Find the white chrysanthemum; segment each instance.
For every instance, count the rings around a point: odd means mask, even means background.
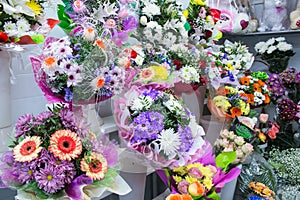
[[[274,44],[275,42],[275,38],[270,38],[267,42],[266,40],[266,45],[269,46]]]
[[[150,96],[141,96],[143,97],[138,97],[138,98],[133,100],[132,103],[131,107],[130,108],[135,111],[139,111],[143,109],[143,108],[148,109],[150,108],[154,101]]]
[[[285,38],[283,37],[279,37],[275,39],[277,42],[281,42],[285,41]]]
[[[292,45],[285,42],[279,42],[277,46],[280,51],[285,51],[292,50],[293,46],[292,48]]]
[[[26,19],[23,18],[18,20],[16,25],[17,25],[18,34],[20,35],[20,36],[26,32],[28,32],[30,29],[30,25]]]
[[[267,51],[268,54],[270,54],[277,49],[276,46],[270,46]]]
[[[199,82],[200,77],[195,68],[187,66],[185,66],[180,69],[181,74],[180,72],[182,78],[184,82],[190,84],[188,83],[195,82]]]
[[[178,113],[179,114],[183,112],[183,108],[181,104],[180,104],[178,100],[177,100],[171,95],[170,94],[170,99],[162,104],[164,104],[164,106],[165,106],[172,112]]]
[[[150,17],[157,15],[160,15],[161,14],[160,9],[160,7],[154,4],[146,4],[146,6],[142,9],[142,13]]]
[[[259,53],[265,53],[266,49],[267,51],[267,46],[265,42],[260,42],[256,44],[255,47],[255,51]]]
[[[158,139],[157,139],[160,143],[160,151],[163,151],[165,155],[169,157],[170,156],[174,156],[172,155],[176,154],[180,147],[180,137],[178,133],[175,133],[173,129],[171,127],[170,129],[164,130],[163,129],[159,135],[158,134]]]
[[[7,23],[6,21],[4,25],[3,28],[4,26],[4,30],[8,35],[9,36],[13,36],[17,34],[17,28],[16,24],[9,21],[7,21]]]

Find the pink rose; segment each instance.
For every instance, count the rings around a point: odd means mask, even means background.
[[[203,175],[199,169],[195,167],[193,167],[189,169],[188,174],[189,175],[192,177],[199,179],[200,179],[204,176]]]
[[[259,117],[260,122],[262,123],[266,123],[268,120],[268,116],[269,118],[268,114],[262,113],[261,113]]]
[[[188,190],[189,182],[185,180],[181,180],[183,181],[180,181],[177,187],[179,193],[184,194],[188,194]]]

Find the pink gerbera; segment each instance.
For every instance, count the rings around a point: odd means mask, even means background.
[[[106,171],[107,173],[108,168],[108,164],[106,159],[102,154],[93,152],[91,155],[86,156],[80,161],[81,170],[87,173],[85,174],[92,179],[95,180],[101,180],[104,178],[105,174]]]
[[[36,136],[28,137],[30,136],[28,136],[16,146],[13,148],[14,156],[15,160],[21,162],[28,162],[38,157],[38,153],[42,150],[40,137]]]
[[[80,137],[77,136],[77,134],[69,130],[59,130],[52,134],[50,140],[50,144],[48,148],[49,151],[54,154],[55,157],[57,157],[62,160],[66,160],[71,161],[71,160],[76,158],[81,154],[82,150],[82,145]]]

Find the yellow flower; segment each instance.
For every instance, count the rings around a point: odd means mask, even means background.
[[[42,9],[43,9],[39,3],[34,0],[29,0],[31,1],[26,2],[26,6],[27,6],[33,10],[35,15],[37,16],[41,14],[42,13]]]
[[[207,5],[206,4],[203,0],[193,0],[192,3],[193,4],[203,6]]]
[[[189,12],[188,10],[184,10],[183,13],[183,15],[186,17],[184,18],[188,18]]]
[[[183,167],[174,168],[173,171],[174,172],[179,174],[180,175],[185,175],[187,172],[187,170],[185,166],[181,166]]]
[[[227,63],[227,70],[233,70],[233,67],[231,63]]]
[[[234,88],[229,86],[225,86],[226,87],[224,88],[228,90],[230,94],[235,94],[239,91],[238,90]]]
[[[200,172],[207,178],[212,178],[214,174],[213,173],[209,167],[203,167],[199,168]]]
[[[176,175],[174,176],[173,177],[173,178],[175,181],[177,185],[182,179],[182,177]]]
[[[248,103],[247,102],[246,107],[244,113],[246,115],[248,115],[250,112],[250,104]]]
[[[185,175],[185,180],[189,182],[191,184],[198,181],[198,179],[190,176],[188,174],[186,177]]]
[[[213,101],[214,103],[217,107],[221,107],[224,112],[228,112],[229,108],[233,107],[232,106],[225,96],[217,96],[215,97],[214,97]]]
[[[187,165],[187,170],[191,169],[192,168],[196,168],[201,169],[199,168],[204,166],[200,163],[193,163],[195,164],[191,164]]]
[[[167,80],[169,74],[166,68],[160,65],[161,66],[153,66],[149,67],[152,68],[154,70],[155,74],[154,79],[153,77],[153,81],[159,81],[157,82]]]
[[[213,187],[213,184],[211,179],[209,178],[204,178],[203,183],[205,187],[209,190]]]

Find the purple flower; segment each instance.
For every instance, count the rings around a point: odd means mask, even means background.
[[[19,137],[28,131],[31,130],[32,127],[31,124],[33,121],[33,116],[30,114],[26,114],[18,118],[17,122],[16,123],[15,129],[16,129],[15,137],[17,138]]]
[[[300,72],[299,72],[295,74],[295,81],[298,85],[300,82]]]
[[[188,194],[188,190],[189,182],[187,180],[183,180],[181,181],[180,181],[177,187],[179,193],[184,194]]]
[[[200,179],[204,176],[203,175],[199,169],[195,167],[193,167],[189,169],[188,173],[190,176],[195,178]]]
[[[180,136],[181,146],[180,145],[180,150],[181,152],[185,152],[189,151],[189,150],[191,147],[193,143],[193,141],[192,132],[189,126],[186,126],[183,130],[181,126],[182,125],[178,125],[178,132]]]
[[[291,121],[296,119],[296,115],[298,111],[297,104],[293,102],[293,101],[287,98],[282,98],[278,104],[279,113],[278,118],[282,121]]]
[[[71,88],[65,88],[65,94],[64,98],[66,102],[71,102],[73,98],[73,95],[70,89]]]
[[[157,139],[158,135],[158,133],[164,129],[164,122],[163,124],[164,117],[163,115],[157,112],[153,111],[150,112],[148,111],[140,113],[137,117],[135,117],[131,126],[133,129],[134,133],[133,142],[146,140],[150,140]]]
[[[70,111],[70,110],[66,108],[62,108],[59,114],[60,117],[63,125],[67,128],[73,130],[74,130],[75,124],[75,120],[74,113]]]
[[[43,123],[44,120],[49,118],[55,115],[53,113],[49,111],[44,111],[46,112],[39,113],[36,118],[36,124],[40,124]]]
[[[23,183],[23,184],[28,182],[34,178],[33,173],[34,172],[32,168],[31,170],[31,165],[26,162],[22,163],[19,163],[22,165],[17,167],[19,167],[18,174],[19,172],[19,175],[18,180]]]
[[[82,45],[81,43],[76,43],[74,46],[74,50],[79,51],[81,49]]]
[[[42,169],[42,168],[34,174],[35,178],[35,179],[38,183],[38,187],[46,192],[51,194],[55,193],[60,190],[64,188],[65,182],[64,183],[65,177],[65,175],[61,169],[52,165],[48,165],[46,168]]]
[[[65,190],[68,196],[72,198],[74,200],[79,200],[84,199],[84,198],[83,194],[81,190],[82,186],[87,185],[91,185],[93,182],[94,181],[90,178],[84,175],[81,175],[74,179],[72,183],[66,186]]]
[[[157,100],[158,96],[159,96],[160,92],[156,90],[151,89],[149,90],[145,90],[142,94],[145,96],[150,96],[154,101]]]
[[[123,20],[123,28],[125,31],[129,31],[133,30],[137,28],[139,24],[136,18],[132,16],[128,17],[127,19]]]
[[[86,137],[89,132],[88,127],[89,129],[89,124],[83,119],[82,118],[78,118],[78,120],[76,117],[75,122],[75,128],[76,126],[75,130],[78,136],[82,138],[82,139]]]

